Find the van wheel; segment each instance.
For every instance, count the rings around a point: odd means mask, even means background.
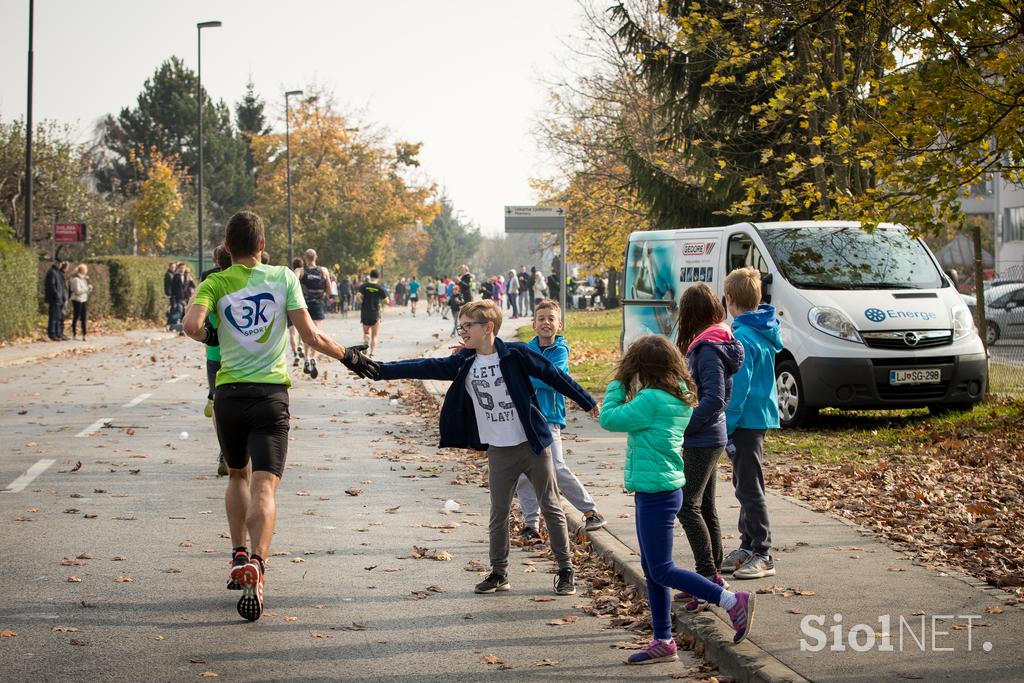
[[[986,321],[986,346],[992,346],[1000,339],[1000,332],[997,324],[990,320]]]
[[[778,364],[776,368],[776,385],[778,397],[778,405],[781,426],[787,428],[800,426],[805,424],[817,415],[817,409],[807,407],[803,398],[803,389],[797,364],[792,360],[787,360]]]

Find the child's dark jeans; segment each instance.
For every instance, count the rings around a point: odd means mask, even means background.
[[[771,546],[771,537],[762,467],[765,430],[758,430],[737,428],[732,435],[732,442],[735,447],[735,454],[732,458],[733,470],[733,483],[736,497],[740,505],[738,530],[740,534],[741,547],[763,556],[769,555]]]

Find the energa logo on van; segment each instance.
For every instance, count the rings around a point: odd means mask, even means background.
[[[864,314],[867,320],[876,323],[880,323],[890,319],[915,319],[923,321],[928,321],[937,319],[937,315],[933,312],[927,311],[904,311],[891,309],[885,310],[873,307],[865,309]]]

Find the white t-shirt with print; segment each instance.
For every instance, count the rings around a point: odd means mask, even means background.
[[[472,398],[481,443],[501,447],[518,445],[528,441],[523,426],[509,394],[500,367],[497,352],[486,355],[477,354],[466,380],[466,388]]]

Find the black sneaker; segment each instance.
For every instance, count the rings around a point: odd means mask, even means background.
[[[576,593],[574,577],[574,571],[572,567],[566,567],[558,569],[558,573],[554,580],[554,589],[556,594],[561,595],[572,595]]]
[[[218,464],[217,475],[220,477],[227,476],[229,472],[227,467],[225,458],[223,453],[220,453],[218,457]]]
[[[301,361],[301,357],[299,353],[295,353],[293,360],[293,367],[297,367],[296,368],[300,365]]]
[[[492,571],[488,577],[475,586],[475,592],[479,594],[487,594],[497,592],[504,592],[510,590],[510,584],[508,580],[507,575]]]
[[[312,379],[316,379],[318,376],[318,371],[315,359],[311,359],[309,362],[309,373]]]
[[[599,513],[596,511],[589,515],[585,515],[584,520],[585,530],[589,532],[606,526],[607,520]]]
[[[311,373],[311,365],[310,360],[307,359],[304,364],[303,371],[306,375]]]
[[[529,526],[524,526],[520,532],[520,538],[526,542],[533,542],[541,540],[541,536],[537,530]]]

